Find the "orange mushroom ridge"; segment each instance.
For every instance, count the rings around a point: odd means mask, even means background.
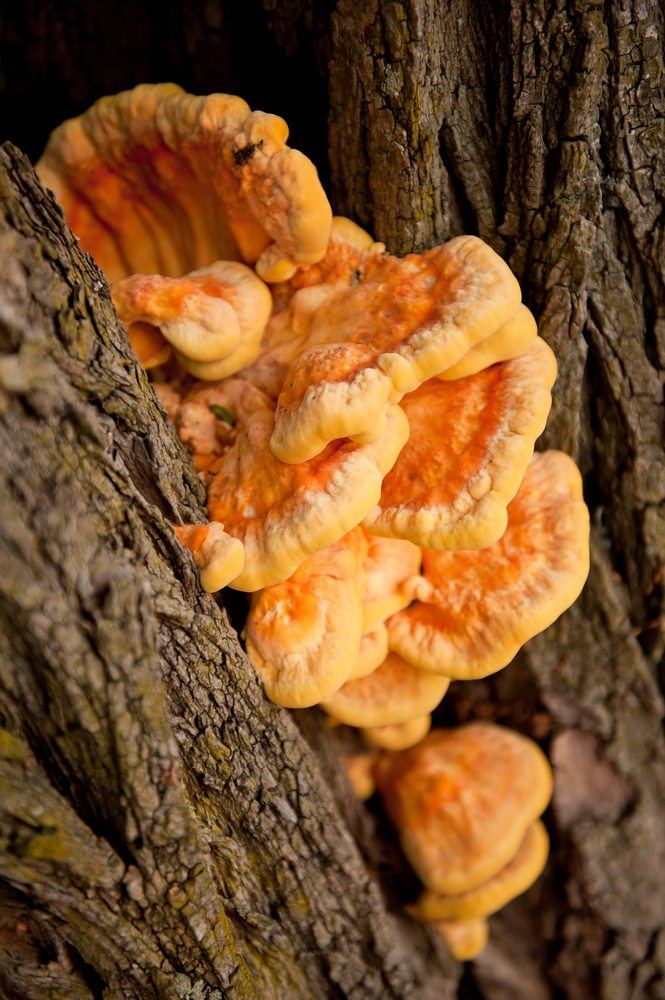
[[[381,432],[388,407],[431,377],[444,371],[514,315],[520,303],[520,287],[507,266],[489,247],[475,237],[460,237],[425,253],[398,259],[385,254],[368,263],[363,279],[314,314],[303,350],[289,368],[278,403],[275,431],[270,444],[274,454],[284,461],[297,462],[314,456],[330,441],[343,435],[367,441]]]
[[[370,535],[367,539],[367,552],[363,565],[364,586],[362,595],[364,631],[370,632],[382,624],[394,614],[411,604],[411,597],[408,591],[409,584],[419,572],[422,560],[422,550],[410,542],[398,539],[374,537]],[[401,455],[408,447],[408,443],[402,450]]]
[[[374,672],[385,660],[389,652],[388,633],[384,624],[380,624],[370,631],[362,633],[358,654],[347,680],[356,680],[365,677]]]
[[[369,745],[386,750],[402,750],[415,745],[421,741],[429,731],[431,726],[431,715],[428,714],[404,723],[378,727],[369,727],[362,729],[363,738]]]
[[[418,671],[394,654],[390,654],[378,668],[368,675],[360,679],[348,681],[334,694],[322,702],[322,708],[335,719],[350,726],[369,728],[399,725],[418,719],[434,710],[442,699],[449,685],[448,679]]]
[[[551,771],[540,749],[524,737],[485,722],[448,730],[429,728],[451,681],[473,680],[505,667],[525,642],[551,624],[578,597],[589,568],[589,521],[579,472],[571,459],[556,451],[533,454],[549,412],[557,366],[507,264],[476,236],[461,236],[427,251],[398,259],[350,220],[333,215],[312,162],[288,146],[286,122],[227,95],[192,97],[173,84],[145,85],[103,100],[53,132],[37,170],[53,190],[72,229],[111,281],[112,298],[136,354],[206,487],[209,523],[173,526],[211,593],[227,586],[252,593],[243,635],[250,660],[271,701],[288,708],[321,707],[329,724],[354,726],[371,751],[348,760],[350,778],[362,798],[378,790],[424,891],[407,911],[441,935],[456,958],[471,959],[485,946],[490,915],[533,883],[546,863],[549,842],[540,818],[551,794]]]
[[[513,317],[491,335],[474,347],[455,365],[440,374],[439,378],[449,381],[472,375],[496,363],[513,359],[527,352],[537,335],[537,324],[532,314],[525,305],[521,304]]]
[[[327,548],[308,557],[287,581],[264,589],[255,596],[246,622],[245,635],[248,656],[264,683],[266,692],[274,703],[287,707],[300,708],[315,705],[339,689],[348,677],[357,659],[361,642],[362,612],[360,596],[361,582],[359,571],[367,546],[362,529],[357,529]]]
[[[183,436],[192,449],[200,467],[209,469],[208,509],[211,519],[224,523],[226,531],[244,544],[246,560],[244,571],[230,583],[236,589],[254,591],[288,579],[307,557],[331,544],[358,525],[378,499],[384,475],[393,464],[408,435],[407,421],[399,407],[392,407],[384,434],[371,444],[361,445],[348,441],[335,442],[310,462],[292,466],[278,461],[270,452],[269,441],[274,425],[273,403],[268,396],[241,378],[230,379],[198,386],[182,401],[177,419]],[[215,423],[220,422],[225,440],[220,440]],[[192,434],[190,416],[193,409],[195,430]]]
[[[218,379],[234,373],[253,361],[260,351],[261,338],[271,312],[272,300],[268,288],[249,267],[236,262],[217,262],[211,266],[192,272],[181,278],[170,278],[157,275],[133,275],[115,282],[112,287],[112,297],[118,314],[126,326],[133,345],[138,331],[154,330],[153,336],[160,335],[167,350],[162,362],[169,356],[168,344],[175,348],[184,367],[202,379]]]
[[[241,98],[220,94],[194,98],[174,84],[143,85],[99,101],[80,117],[65,122],[52,135],[36,168],[44,184],[53,190],[69,225],[111,281],[136,273],[177,277],[220,260],[239,260],[252,265],[264,281],[284,281],[300,266],[313,263],[324,257],[333,215],[314,166],[304,155],[286,145],[288,127],[280,117],[252,111]]]
[[[495,544],[477,551],[444,552],[425,549],[423,575],[411,581],[411,592],[416,601],[407,609],[394,615],[387,623],[391,648],[418,669],[459,679],[472,679],[486,676],[508,664],[526,641],[549,626],[579,595],[589,570],[589,515],[582,498],[581,477],[572,459],[558,451],[534,454],[518,493],[508,508],[508,528]]]
[[[475,959],[483,950],[488,943],[489,935],[488,922],[484,919],[478,919],[458,921],[446,920],[435,922],[430,925],[445,942],[452,956],[459,961],[464,962]]]
[[[282,389],[287,370],[303,350],[314,318],[318,311],[332,309],[335,299],[362,280],[372,262],[385,251],[383,244],[374,242],[369,234],[344,217],[334,217],[326,254],[318,263],[299,269],[290,280],[272,286],[273,310],[264,335],[261,354],[245,373],[245,377],[276,400]]]
[[[409,440],[384,482],[379,506],[365,520],[366,529],[375,534],[407,539],[426,549],[463,550],[483,548],[502,538],[507,524],[507,506],[519,488],[532,455],[536,439],[544,429],[551,402],[550,392],[556,376],[556,360],[545,342],[537,338],[526,354],[450,383],[433,378],[401,401],[410,426]]]
[[[215,522],[204,525],[175,525],[174,530],[180,542],[192,552],[196,564],[199,569],[203,588],[209,592],[216,592],[226,586],[242,572],[245,562],[244,548],[239,540],[231,537],[223,529],[223,524]]]

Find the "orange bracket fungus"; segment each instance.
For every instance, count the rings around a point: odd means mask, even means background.
[[[409,908],[409,912],[419,920],[432,921],[447,919],[470,919],[487,917],[499,910],[518,895],[526,891],[535,881],[542,872],[548,856],[549,840],[543,823],[538,820],[529,826],[517,851],[510,861],[493,876],[479,886],[457,895],[444,895],[425,890],[416,904]]]
[[[416,668],[458,679],[473,679],[487,675],[507,665],[525,642],[551,624],[579,596],[589,569],[589,517],[582,496],[581,476],[572,460],[560,452],[551,451],[534,455],[516,497],[508,506],[508,527],[498,542],[482,550],[451,552],[425,550],[423,574],[411,582],[414,603],[388,620],[390,646]]]
[[[387,750],[400,750],[408,748],[420,742],[430,730],[431,724],[431,715],[428,714],[401,724],[378,727],[369,727],[362,729],[362,735],[368,745]]]
[[[520,485],[537,439],[544,429],[551,402],[550,391],[557,373],[554,356],[543,340],[537,339],[526,354],[450,383],[433,378],[401,401],[410,426],[410,438],[384,483],[379,507],[364,520],[368,530],[376,534],[408,539],[421,547],[449,550],[483,548],[498,540],[505,531],[507,520],[506,508]]]
[[[446,381],[454,380],[474,374],[496,363],[513,359],[527,352],[537,335],[537,323],[526,305],[521,304],[513,317],[496,331],[469,351],[459,362],[437,376]]]
[[[426,922],[483,920],[532,885],[542,871],[548,854],[548,837],[539,818],[551,798],[552,774],[546,758],[532,740],[490,723],[472,723],[454,730],[432,730],[418,745],[400,752],[380,754],[373,771],[376,787],[397,830],[404,853],[425,887],[418,901],[407,909],[414,918]],[[454,953],[472,956],[484,945],[484,930],[476,924],[473,939],[477,945],[464,948],[452,938],[453,928],[438,928],[451,943]]]
[[[408,425],[400,407],[392,407],[383,435],[371,444],[361,445],[347,440],[334,442],[312,461],[298,465],[283,464],[270,453],[269,442],[274,424],[273,404],[268,396],[239,377],[199,386],[183,399],[177,420],[186,422],[188,407],[196,406],[197,436],[191,443],[197,462],[212,469],[208,490],[208,510],[212,519],[223,522],[228,533],[243,542],[246,559],[245,569],[231,584],[236,589],[253,591],[288,579],[306,557],[336,541],[358,524],[379,498],[383,476],[393,464],[408,435]],[[221,443],[215,433],[215,420],[221,420],[226,441]]]
[[[358,656],[361,639],[362,617],[359,570],[366,545],[362,529],[357,529],[329,547],[308,557],[287,581],[266,588],[254,596],[245,629],[248,656],[263,681],[267,695],[278,705],[295,708],[315,705],[342,686]]]
[[[357,754],[346,759],[348,778],[354,793],[360,800],[365,800],[371,797],[375,791],[375,785],[373,773],[374,763],[374,758],[372,754]]]
[[[315,311],[303,349],[287,371],[278,405],[271,447],[276,456],[286,462],[299,462],[313,457],[332,440],[343,436],[367,441],[381,433],[389,405],[457,362],[473,347],[509,320],[520,304],[520,287],[504,261],[476,237],[459,237],[426,253],[398,259],[385,254],[368,262],[363,279]]]
[[[390,617],[410,604],[411,598],[408,592],[408,584],[419,572],[422,560],[422,552],[416,545],[400,539],[384,538],[368,536],[368,550],[363,565],[364,584],[363,591],[363,610],[364,632],[370,632]],[[408,444],[402,450],[402,455]]]
[[[478,887],[498,873],[515,855],[528,829],[542,813],[550,800],[552,788],[551,770],[545,756],[533,742],[507,729],[488,723],[473,723],[451,730],[433,730],[416,747],[380,757],[375,770],[377,786],[389,815],[398,831],[404,853],[427,890],[444,895],[457,895]]]
[[[53,190],[69,224],[111,281],[136,273],[177,277],[220,260],[239,260],[252,265],[264,281],[284,281],[301,265],[317,262],[325,254],[333,215],[314,166],[303,154],[287,146],[288,127],[280,117],[251,111],[241,98],[220,94],[194,98],[173,84],[145,85],[98,101],[84,115],[66,122],[54,131],[36,168],[44,184]]]
[[[388,634],[387,629],[384,624],[380,624],[370,631],[362,633],[358,654],[347,680],[356,680],[368,676],[382,664],[388,655],[389,651]]]
[[[348,681],[331,697],[321,703],[328,714],[340,722],[363,728],[389,726],[409,722],[430,712],[439,704],[449,685],[448,679],[418,671],[394,654],[390,654],[376,670],[361,679]]]
[[[461,961],[475,957],[488,940],[487,918],[534,882],[546,862],[549,841],[540,817],[551,796],[551,772],[545,756],[530,740],[487,722],[431,731],[432,716],[451,683],[483,677],[507,665],[523,643],[552,623],[579,595],[589,567],[589,520],[578,470],[571,459],[556,451],[533,454],[549,411],[557,366],[507,264],[476,236],[460,236],[425,252],[398,259],[349,219],[334,217],[312,162],[288,146],[286,122],[229,95],[190,96],[173,84],[145,85],[103,100],[53,133],[37,169],[56,194],[68,223],[105,273],[130,342],[207,489],[208,524],[174,526],[177,537],[191,551],[206,591],[228,586],[252,593],[243,635],[251,662],[273,702],[292,709],[320,705],[329,724],[355,726],[371,751],[347,760],[352,784],[364,798],[378,791],[424,891],[407,912],[432,927]]]
[[[133,275],[112,284],[112,294],[115,307],[126,327],[133,347],[138,336],[146,336],[146,327],[159,335],[175,349],[183,366],[199,377],[216,379],[232,374],[252,361],[259,354],[261,337],[271,312],[272,300],[267,286],[244,264],[222,261],[176,279],[157,275]]]
[[[245,562],[243,543],[225,533],[222,523],[212,522],[205,525],[174,526],[175,533],[181,543],[192,552],[195,562],[200,571],[201,583],[207,592],[216,592],[226,586],[242,572]]]
[[[489,938],[489,930],[487,921],[483,919],[472,919],[474,920],[454,921],[447,920],[436,922],[430,925],[446,943],[452,956],[459,961],[465,962],[476,958],[485,947]]]

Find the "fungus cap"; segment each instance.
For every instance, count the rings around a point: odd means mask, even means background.
[[[407,539],[424,548],[459,550],[483,548],[499,540],[507,526],[507,506],[517,492],[533,452],[535,441],[544,429],[551,404],[551,389],[556,376],[556,361],[550,348],[538,338],[526,354],[450,383],[433,378],[401,401],[410,426],[409,440],[383,484],[380,505],[366,517],[364,524],[370,533]]]
[[[537,336],[537,325],[531,311],[521,303],[515,315],[491,335],[473,348],[455,365],[440,374],[439,378],[448,381],[472,375],[496,363],[513,359],[528,351]]]
[[[276,399],[281,391],[288,366],[298,357],[308,337],[312,321],[318,309],[330,309],[335,298],[361,279],[369,263],[384,251],[383,244],[375,243],[366,232],[346,218],[335,216],[326,253],[318,263],[298,269],[290,281],[272,286],[273,311],[263,337],[261,354],[243,376]],[[194,375],[198,370],[190,367]]]
[[[159,366],[167,362],[172,354],[171,348],[158,329],[151,324],[140,322],[134,322],[127,330],[128,335],[132,349],[140,364],[146,371]]]
[[[385,625],[379,624],[372,630],[362,635],[359,650],[354,665],[346,680],[356,680],[368,676],[382,664],[388,655],[389,651],[388,640],[388,633]]]
[[[321,551],[309,556],[286,582],[265,588],[255,596],[247,618],[244,635],[249,658],[260,677],[270,700],[283,707],[300,708],[313,706],[337,690],[344,683],[357,656],[360,643],[362,619],[359,572],[366,544],[363,532],[356,527],[353,532]]]
[[[271,448],[276,456],[286,462],[300,462],[317,454],[328,442],[346,436],[368,441],[382,432],[388,406],[461,359],[472,347],[491,334],[514,314],[520,302],[519,285],[505,263],[482,240],[466,235],[419,255],[410,255],[400,260],[385,254],[368,263],[362,280],[315,311],[302,351],[289,368],[279,400]]]
[[[574,462],[564,453],[550,451],[533,456],[517,495],[508,507],[508,527],[500,540],[483,550],[455,552],[424,551],[422,576],[412,582],[412,596],[417,600],[407,609],[393,616],[387,623],[391,648],[417,668],[459,679],[472,679],[486,676],[507,665],[526,641],[546,628],[577,599],[587,577],[589,565],[589,515],[582,498],[582,479]]]
[[[288,579],[307,556],[330,545],[356,526],[378,499],[383,477],[393,464],[409,433],[406,419],[398,406],[391,409],[385,435],[372,445],[361,446],[349,441],[334,443],[312,461],[299,466],[281,464],[268,450],[274,421],[272,402],[265,394],[240,378],[195,388],[181,406],[179,420],[181,433],[190,405],[213,407],[207,422],[215,423],[214,411],[226,414],[233,423],[230,444],[220,447],[208,490],[208,509],[211,519],[224,522],[227,532],[241,540],[245,548],[246,568],[231,585],[236,589],[254,591]]]
[[[362,599],[363,601],[364,631],[369,632],[382,624],[391,616],[409,605],[411,597],[407,590],[407,583],[419,573],[422,560],[421,550],[411,542],[400,539],[375,537],[367,535],[368,551],[363,564],[364,583]]]
[[[285,295],[287,299],[296,291],[303,288],[323,285],[345,287],[355,286],[361,281],[368,263],[385,253],[385,245],[374,240],[372,236],[347,217],[334,216],[325,255],[316,263],[302,267],[295,273],[289,283],[275,289],[277,299]]]
[[[226,586],[242,572],[245,564],[245,557],[243,545],[239,540],[228,535],[224,530],[224,525],[216,521],[203,525],[175,525],[174,530],[180,542],[192,552],[196,564],[200,571],[201,584],[207,592],[214,593]]]
[[[489,929],[487,921],[483,919],[460,920],[443,920],[435,923],[431,926],[441,937],[445,942],[453,958],[461,962],[471,961],[479,955],[486,946],[489,938]]]
[[[419,743],[427,734],[431,727],[431,715],[427,714],[423,716],[401,724],[389,726],[363,728],[362,735],[368,745],[383,749],[395,751],[406,749]]]
[[[331,697],[322,701],[322,708],[339,722],[363,728],[387,726],[408,722],[432,711],[440,702],[448,687],[448,679],[426,674],[411,667],[396,655],[390,654],[382,665],[362,679],[348,681]]]
[[[420,921],[429,922],[447,919],[462,920],[488,917],[528,890],[540,876],[545,866],[549,850],[549,839],[544,825],[539,819],[529,826],[517,851],[507,864],[486,882],[464,893],[456,895],[445,895],[426,890],[421,895],[416,903],[407,908],[410,915]]]
[[[235,262],[217,262],[207,267],[190,273],[181,278],[170,278],[157,275],[133,275],[114,283],[111,290],[115,307],[132,337],[132,327],[136,324],[152,326],[185,358],[207,365],[224,360],[229,374],[258,354],[263,331],[270,315],[272,300],[267,286],[245,265]]]
[[[251,111],[241,98],[219,94],[200,97],[189,95],[173,84],[146,84],[100,100],[81,116],[65,122],[54,131],[36,168],[44,184],[53,190],[73,231],[111,281],[135,273],[155,273],[175,277],[218,260],[241,260],[254,266],[264,281],[280,281],[291,276],[298,266],[315,262],[325,254],[333,215],[314,166],[303,154],[286,146],[288,127],[280,117]]]
[[[363,801],[370,798],[374,794],[375,786],[373,774],[374,760],[374,754],[357,754],[346,758],[347,772],[351,786],[356,796]]]
[[[550,800],[552,788],[551,770],[543,753],[531,740],[504,728],[488,723],[474,723],[450,730],[433,730],[416,746],[400,752],[381,754],[375,768],[376,783],[388,813],[398,832],[403,851],[425,887],[435,892],[448,895],[465,893],[481,885],[500,871],[516,853],[528,827],[541,815]]]

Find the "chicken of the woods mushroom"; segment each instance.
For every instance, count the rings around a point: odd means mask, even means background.
[[[373,777],[388,814],[396,828],[404,854],[424,886],[421,896],[407,909],[414,918],[427,923],[483,921],[533,884],[543,869],[548,855],[548,837],[540,818],[552,795],[552,774],[545,755],[530,739],[491,723],[472,723],[455,729],[433,730],[414,747],[390,753],[380,752],[373,766]],[[481,948],[487,935],[475,933]],[[454,940],[444,934],[455,951]]]
[[[538,878],[549,849],[541,816],[551,793],[551,773],[543,753],[526,738],[487,723],[431,730],[432,717],[451,682],[481,678],[508,665],[522,644],[551,624],[578,597],[589,568],[589,522],[573,460],[558,452],[533,453],[549,412],[557,366],[507,264],[477,236],[460,236],[423,253],[397,258],[349,219],[334,217],[313,163],[287,145],[288,129],[281,117],[252,111],[241,98],[218,94],[193,98],[173,84],[147,85],[104,99],[54,132],[36,169],[54,192],[71,227],[104,272],[133,348],[207,488],[208,523],[173,526],[211,593],[228,586],[250,593],[244,637],[249,657],[270,699],[290,709],[319,705],[332,723],[356,727],[366,747],[349,762],[353,784],[363,798],[377,789],[424,890],[408,912],[434,929],[461,961],[474,957],[488,940],[487,918]]]

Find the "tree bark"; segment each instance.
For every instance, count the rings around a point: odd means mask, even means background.
[[[492,681],[452,685],[439,719],[495,718],[540,739],[555,767],[555,798],[548,819],[554,852],[545,879],[493,921],[491,944],[457,986],[451,966],[439,972],[427,937],[386,914],[368,869],[378,871],[391,910],[411,891],[379,810],[358,810],[339,776],[337,743],[309,713],[296,714],[312,756],[286,714],[266,706],[216,605],[199,592],[192,566],[174,540],[166,521],[200,517],[201,493],[143,378],[128,358],[100,280],[65,239],[50,210],[20,192],[21,219],[32,218],[52,276],[34,291],[36,263],[11,265],[28,225],[6,217],[0,314],[20,359],[1,369],[9,405],[2,415],[17,483],[3,526],[14,552],[7,618],[7,765],[16,780],[28,770],[62,828],[91,842],[63,865],[21,856],[22,881],[8,878],[0,910],[22,925],[34,996],[50,969],[67,996],[120,981],[130,997],[141,973],[160,996],[178,974],[232,993],[245,976],[297,995],[308,988],[322,995],[459,995],[465,997],[659,997],[665,989],[665,757],[658,676],[664,648],[665,480],[662,446],[665,323],[663,206],[663,11],[655,0],[511,0],[405,0],[253,0],[245,4],[68,3],[61,8],[31,0],[5,15],[2,108],[9,132],[38,155],[51,127],[103,94],[150,79],[171,78],[197,91],[229,90],[288,118],[296,145],[315,158],[331,188],[334,209],[352,216],[398,253],[425,248],[461,232],[476,232],[508,260],[560,364],[552,416],[540,447],[562,447],[580,462],[594,526],[591,576],[580,602]],[[10,835],[12,851],[39,827],[30,795],[11,808],[24,817]],[[88,856],[111,884],[83,901]],[[187,903],[174,919],[162,889],[183,879]],[[194,820],[186,810],[171,732],[175,732]],[[33,73],[18,73],[26,36]],[[53,270],[65,286],[51,299]],[[173,724],[160,699],[159,669]],[[284,802],[302,819],[292,829]],[[15,601],[18,584],[27,589],[24,606]],[[138,948],[138,973],[125,961]]]

